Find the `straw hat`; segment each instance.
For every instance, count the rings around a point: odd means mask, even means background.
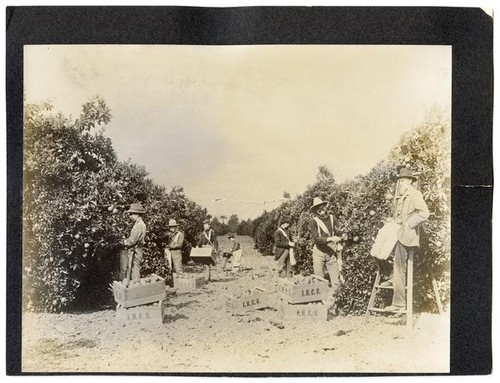
[[[133,203],[132,205],[131,203],[129,210],[126,211],[126,213],[144,214],[145,212],[144,208],[143,207],[140,203]]]
[[[314,197],[312,206],[310,208],[311,211],[313,211],[318,207],[323,205],[327,205],[328,203],[327,201],[323,201],[322,199],[318,197]]]
[[[410,172],[407,168],[402,168],[397,176],[397,179],[406,178],[411,179],[415,181],[417,180],[417,177]]]
[[[280,225],[284,223],[289,223],[291,222],[291,218],[290,216],[285,214],[286,215],[281,216],[280,219]]]
[[[178,224],[175,219],[170,219],[168,225],[168,227],[174,227],[178,226]]]

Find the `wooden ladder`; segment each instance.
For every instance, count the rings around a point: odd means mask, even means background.
[[[378,308],[374,307],[377,292],[383,289],[393,289],[393,285],[386,286],[380,284],[381,275],[378,269],[375,280],[370,298],[365,316],[366,320],[370,316],[371,312],[382,312],[406,315],[406,327],[411,330],[413,326],[412,320],[413,318],[413,255],[411,252],[408,257],[407,265],[406,302],[406,310],[402,311],[394,311],[383,308]],[[434,275],[430,272],[434,293],[439,313],[442,314],[443,310],[441,301]]]

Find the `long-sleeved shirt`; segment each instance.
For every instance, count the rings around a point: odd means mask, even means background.
[[[240,249],[241,249],[241,247],[240,243],[236,241],[232,241],[232,247],[230,251],[231,253]]]
[[[202,232],[199,238],[198,245],[200,247],[205,245],[209,245],[213,246],[217,251],[218,249],[218,243],[217,238],[213,229],[209,229],[208,231],[202,231]]]
[[[428,219],[429,215],[429,211],[421,193],[413,187],[409,186],[405,193],[396,199],[396,206],[394,218],[398,223],[402,224],[402,228],[398,235],[399,242],[408,247],[419,246],[419,225]]]
[[[328,233],[321,229],[318,224],[314,218],[310,220],[309,225],[309,229],[313,240],[317,248],[321,251],[330,255],[336,254],[332,248],[328,246],[327,238],[336,235],[339,229],[337,220],[333,215],[329,215],[324,218],[316,216],[320,221],[324,223],[328,231]]]
[[[180,231],[176,231],[176,232],[172,234],[169,238],[169,249],[172,250],[181,250],[183,245],[184,239],[184,233]]]
[[[274,241],[275,249],[274,254],[276,259],[278,259],[285,251],[290,249],[291,247],[289,243],[290,241],[291,243],[291,238],[289,230],[287,229],[278,228],[275,232],[274,235]]]
[[[132,249],[130,250],[137,249],[142,249],[145,240],[146,230],[146,226],[144,222],[140,216],[135,222],[131,230],[130,236],[123,242],[126,247]]]

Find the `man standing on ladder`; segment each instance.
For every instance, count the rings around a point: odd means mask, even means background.
[[[401,227],[398,233],[398,239],[394,251],[393,296],[392,305],[386,308],[387,311],[404,311],[406,308],[406,290],[405,292],[406,281],[407,261],[409,256],[413,257],[415,251],[419,246],[419,225],[428,219],[429,215],[429,211],[421,192],[416,189],[413,184],[418,179],[407,169],[403,167],[397,177],[398,181],[396,189],[395,206],[395,212],[394,219]]]

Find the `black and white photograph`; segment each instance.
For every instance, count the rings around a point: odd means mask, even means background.
[[[451,45],[393,44],[57,44],[23,45],[21,373],[122,373],[281,374],[285,373],[450,374],[450,336],[453,304],[452,293],[452,104],[453,49]]]

